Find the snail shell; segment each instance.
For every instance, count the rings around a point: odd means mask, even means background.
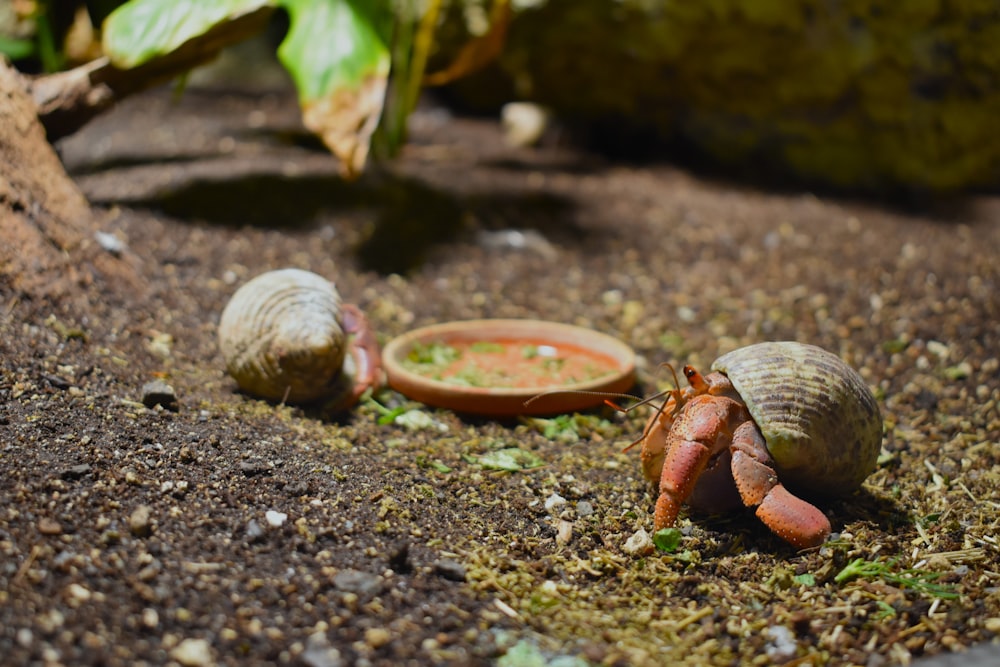
[[[768,342],[737,349],[722,356],[713,363],[712,368],[727,375],[763,434],[780,479],[791,486],[821,495],[842,495],[856,489],[875,467],[882,440],[882,420],[875,398],[861,376],[837,356],[816,346],[794,342]]]
[[[236,291],[222,313],[218,329],[219,343],[228,371],[244,392],[272,400],[299,403],[334,397],[348,390],[343,371],[348,342],[341,321],[341,300],[334,284],[315,273],[297,269],[283,269],[258,275]]]

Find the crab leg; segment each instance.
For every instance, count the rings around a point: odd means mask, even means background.
[[[737,425],[746,420],[747,416],[742,405],[728,398],[702,395],[691,399],[687,407],[674,424],[666,444],[667,449],[660,478],[659,494],[654,515],[654,526],[656,530],[673,525],[684,501],[689,497],[712,456],[723,450],[728,444]]]
[[[645,426],[642,440],[643,444],[640,455],[641,465],[645,478],[653,483],[659,481],[666,453],[667,438],[674,421],[677,403],[674,396],[670,396],[664,405],[651,415]]]
[[[354,363],[352,395],[354,402],[369,388],[378,388],[382,383],[381,355],[374,331],[367,318],[358,307],[352,304],[342,304],[341,311],[343,328],[348,335],[348,353]]]
[[[734,433],[731,449],[732,457],[732,474],[743,502],[748,507],[757,506],[756,516],[777,535],[799,549],[817,546],[823,543],[832,531],[829,520],[818,508],[792,494],[778,481],[773,462],[768,452],[762,435],[753,422],[747,421],[739,426]]]

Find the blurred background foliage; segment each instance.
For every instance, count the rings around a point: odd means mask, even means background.
[[[766,176],[789,186],[813,185],[852,191],[937,193],[995,189],[1000,182],[1000,29],[1000,4],[992,0],[912,0],[890,4],[865,0],[708,0],[692,3],[663,0],[508,0],[415,0],[393,3],[409,30],[397,32],[392,61],[396,79],[410,82],[393,94],[412,92],[414,77],[398,77],[415,52],[413,44],[424,38],[424,50],[414,63],[422,73],[425,58],[430,82],[444,85],[441,98],[464,110],[494,113],[508,100],[527,100],[549,107],[565,126],[597,147],[625,156],[684,156],[743,175]],[[8,0],[0,13],[0,49],[19,57],[25,68],[41,71],[78,57],[65,41],[82,6],[97,26],[115,2],[50,2]],[[433,10],[432,40],[419,34],[420,22]],[[11,7],[20,7],[21,22],[10,23]]]

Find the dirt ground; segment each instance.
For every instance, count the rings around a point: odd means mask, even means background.
[[[419,111],[405,155],[351,185],[339,181],[333,159],[301,132],[292,94],[189,90],[178,103],[164,90],[130,100],[58,146],[63,160],[149,287],[141,302],[100,282],[82,311],[54,301],[0,297],[0,652],[7,664],[184,664],[424,665],[903,664],[996,641],[1000,634],[998,512],[1000,497],[1000,198],[983,196],[917,209],[796,192],[766,191],[663,164],[619,164],[556,145],[535,150],[507,148],[495,121],[458,119],[433,106]],[[220,312],[236,287],[260,272],[294,265],[334,279],[342,294],[365,309],[383,341],[422,324],[475,317],[534,317],[588,326],[624,339],[641,354],[640,395],[670,384],[659,363],[707,365],[721,352],[762,340],[797,339],[830,348],[858,369],[879,398],[887,428],[878,467],[859,493],[821,503],[836,532],[823,548],[799,553],[769,533],[749,511],[718,517],[681,515],[682,542],[675,551],[633,552],[625,545],[641,528],[652,533],[653,488],[642,478],[636,451],[624,452],[649,413],[598,411],[567,421],[494,421],[429,409],[422,429],[381,422],[382,409],[405,405],[405,398],[387,389],[344,416],[272,404],[239,394],[225,372],[214,335]],[[478,457],[506,446],[533,452],[545,465],[512,473],[483,468]],[[174,387],[179,409],[144,408],[142,386],[158,378]]]

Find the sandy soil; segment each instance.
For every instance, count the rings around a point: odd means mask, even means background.
[[[349,185],[341,182],[332,159],[300,131],[292,95],[190,91],[176,105],[164,91],[132,99],[59,146],[65,163],[148,284],[148,299],[136,304],[109,284],[95,287],[87,309],[2,294],[0,349],[0,652],[10,664],[604,665],[706,664],[891,665],[996,641],[1000,631],[997,513],[1000,496],[1000,198],[980,197],[916,209],[795,192],[765,191],[662,164],[628,165],[554,146],[536,150],[506,148],[494,121],[458,119],[431,107],[413,117],[413,140],[402,158]],[[859,492],[820,504],[836,531],[826,546],[799,554],[767,531],[748,510],[721,517],[682,516],[677,550],[633,553],[625,544],[640,530],[652,531],[654,491],[642,477],[636,452],[621,450],[639,434],[647,412],[596,411],[564,422],[483,420],[428,408],[423,429],[380,422],[380,407],[406,406],[404,397],[386,390],[345,416],[273,404],[242,396],[224,370],[214,335],[220,312],[234,289],[257,273],[290,265],[322,273],[367,312],[383,341],[421,324],[474,317],[537,317],[592,327],[628,341],[643,358],[639,395],[670,384],[659,363],[708,365],[719,353],[760,340],[795,339],[823,345],[859,369],[878,397],[887,428],[878,467]],[[516,472],[490,471],[478,458],[507,446],[530,451],[545,465]],[[173,386],[179,409],[143,406],[142,386],[158,378]]]

